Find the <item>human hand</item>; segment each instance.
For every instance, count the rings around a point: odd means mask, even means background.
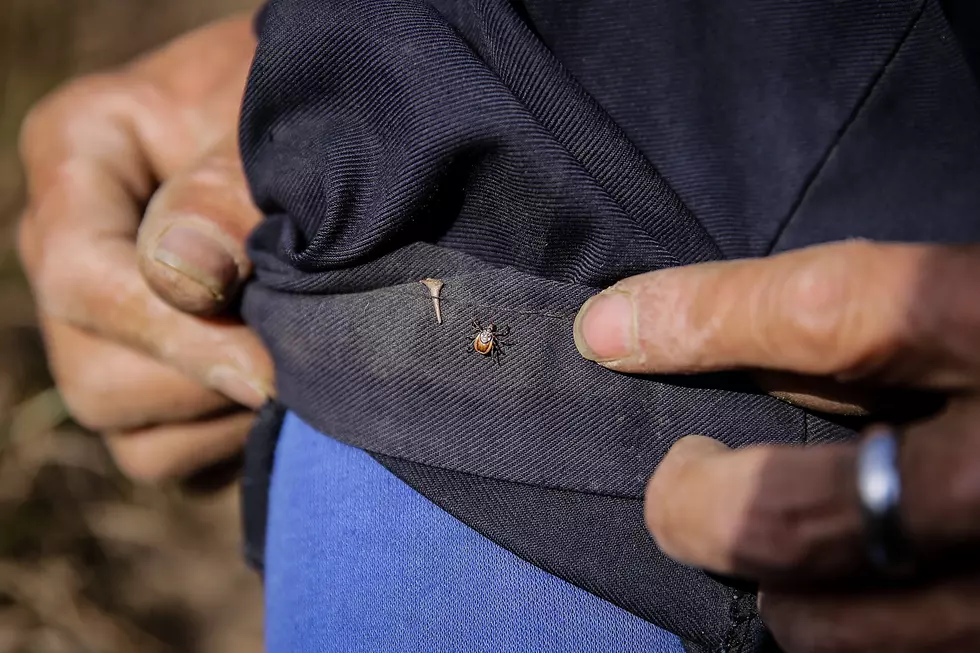
[[[233,456],[240,449],[256,408],[272,393],[274,371],[263,344],[234,316],[221,314],[251,270],[244,249],[244,238],[260,217],[249,196],[237,150],[236,127],[242,91],[255,46],[250,17],[223,21],[193,32],[119,70],[76,80],[42,101],[29,115],[22,130],[21,151],[28,178],[29,202],[20,225],[18,248],[35,294],[52,373],[70,411],[81,424],[104,435],[122,471],[143,481],[182,477]]]
[[[664,552],[685,563],[760,582],[760,614],[788,653],[816,651],[975,651],[980,644],[980,574],[970,562],[980,538],[980,247],[874,244],[856,241],[815,247],[765,259],[715,263],[658,271],[624,280],[585,305],[576,322],[576,341],[584,356],[625,372],[684,373],[729,369],[772,370],[795,375],[793,401],[824,407],[864,408],[863,402],[840,401],[854,389],[882,404],[891,393],[907,388],[944,396],[945,408],[905,428],[899,463],[903,487],[899,514],[918,566],[916,573],[899,584],[877,577],[868,561],[856,480],[857,443],[813,447],[759,446],[733,451],[715,440],[694,435],[677,442],[649,480],[644,508],[648,526]]]

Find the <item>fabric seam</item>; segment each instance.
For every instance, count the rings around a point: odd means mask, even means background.
[[[913,31],[924,14],[928,0],[921,0],[920,4],[890,53],[881,67],[871,79],[846,120],[842,124],[834,138],[807,177],[801,190],[792,204],[788,213],[778,228],[765,252],[766,256],[771,255],[779,244],[789,227],[794,221],[813,187],[830,160],[839,148],[841,142],[855,122],[861,116]]]

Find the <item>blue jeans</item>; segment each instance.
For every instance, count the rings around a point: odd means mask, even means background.
[[[537,568],[500,547],[441,510],[383,468],[368,455],[317,432],[295,416],[289,414],[280,437],[272,480],[266,559],[267,649],[271,653],[362,651],[394,653],[436,652],[684,653],[677,637]]]

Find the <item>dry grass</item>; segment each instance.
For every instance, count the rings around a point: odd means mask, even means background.
[[[116,472],[98,439],[71,424],[47,375],[30,299],[12,249],[14,220],[23,202],[22,177],[14,152],[18,127],[25,111],[34,101],[68,77],[117,63],[203,21],[256,4],[251,0],[1,0],[0,5],[0,653],[252,652],[261,650],[261,610],[259,581],[241,562],[236,491],[193,497],[179,490],[132,486]]]

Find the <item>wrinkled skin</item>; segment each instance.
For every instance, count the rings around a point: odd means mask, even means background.
[[[274,384],[271,362],[261,342],[234,316],[221,313],[250,271],[242,242],[259,217],[246,189],[235,137],[241,95],[255,46],[250,17],[245,16],[210,25],[118,70],[77,80],[53,93],[31,111],[22,128],[21,151],[28,178],[29,202],[20,225],[19,248],[37,303],[53,376],[73,416],[86,427],[103,433],[121,469],[136,479],[153,481],[187,476],[237,454],[256,409],[271,395]]]
[[[828,411],[871,414],[926,399],[922,405],[942,406],[906,425],[899,466],[903,479],[901,516],[918,564],[909,578],[890,588],[869,564],[855,480],[856,443],[809,448],[761,446],[732,451],[718,441],[695,435],[676,442],[648,483],[645,506],[647,524],[664,552],[687,564],[759,582],[761,615],[788,653],[819,651],[980,651],[980,579],[974,560],[980,537],[980,248],[850,242],[814,247],[765,259],[705,264],[650,273],[627,279],[587,302],[576,319],[575,340],[584,356],[616,371],[655,373],[686,373],[733,369],[753,370],[762,384],[793,403]]]

